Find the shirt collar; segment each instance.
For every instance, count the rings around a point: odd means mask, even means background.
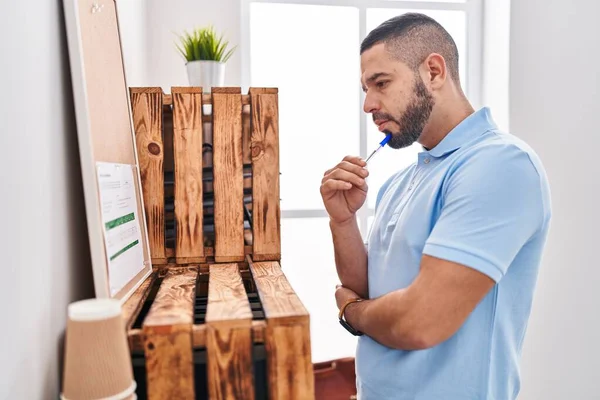
[[[488,107],[483,107],[466,118],[448,133],[440,143],[432,149],[426,152],[432,156],[437,158],[445,155],[458,149],[465,144],[488,131],[498,128],[492,118],[490,111]]]

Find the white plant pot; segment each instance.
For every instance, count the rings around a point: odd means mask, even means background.
[[[191,61],[186,63],[188,78],[190,86],[203,87],[203,92],[207,93],[210,92],[212,87],[217,87],[224,86],[225,63],[213,61],[198,60],[200,61]]]

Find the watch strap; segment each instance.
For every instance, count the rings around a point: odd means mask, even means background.
[[[364,299],[360,298],[351,298],[347,300],[340,308],[338,317],[341,319],[344,317],[344,313],[347,306],[353,303],[362,301]]]
[[[361,336],[364,334],[363,333],[353,328],[344,318],[344,313],[347,306],[353,303],[360,302],[364,300],[361,298],[351,298],[346,301],[340,308],[339,314],[338,316],[340,324],[347,330],[352,334],[356,336]]]

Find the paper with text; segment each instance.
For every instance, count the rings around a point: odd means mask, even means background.
[[[125,164],[97,163],[97,168],[105,246],[108,263],[108,274],[111,297],[116,294],[144,268],[144,259],[139,217],[136,198],[135,183],[132,166]]]

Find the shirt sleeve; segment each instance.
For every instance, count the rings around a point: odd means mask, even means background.
[[[505,275],[510,264],[522,247],[542,226],[544,219],[543,203],[540,176],[526,152],[514,146],[509,147],[497,146],[497,148],[483,149],[465,162],[448,176],[443,193],[440,215],[425,245],[422,253],[461,264],[479,271],[497,282]]]

